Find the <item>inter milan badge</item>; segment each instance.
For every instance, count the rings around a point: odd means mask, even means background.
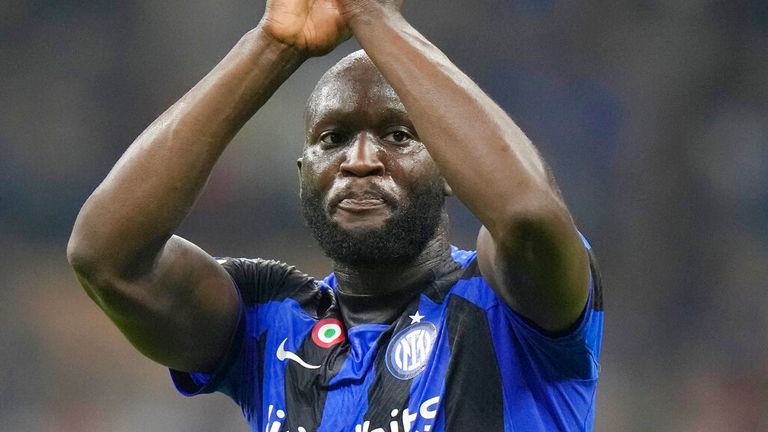
[[[324,348],[328,348],[345,340],[345,336],[342,323],[338,319],[329,318],[327,319],[323,319],[316,323],[312,330],[312,338],[315,344]]]
[[[393,376],[401,380],[408,380],[420,374],[425,368],[435,342],[437,333],[436,328],[431,322],[421,322],[422,316],[417,312],[411,318],[412,324],[394,335],[387,348],[386,357],[387,368]]]

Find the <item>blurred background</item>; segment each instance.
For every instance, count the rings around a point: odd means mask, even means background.
[[[600,258],[606,286],[606,322],[596,425],[597,431],[768,431],[768,3],[764,0],[582,0],[411,0],[405,16],[482,86],[527,132],[552,166],[576,220]],[[0,3],[0,425],[1,431],[246,431],[239,409],[222,395],[185,399],[174,392],[166,370],[137,354],[80,289],[66,263],[65,244],[79,207],[141,130],[200,79],[261,16],[264,2],[239,0],[91,1],[5,0]],[[330,268],[303,224],[298,207],[295,161],[303,140],[301,112],[306,97],[323,71],[357,46],[350,41],[329,56],[308,61],[239,134],[218,165],[206,191],[179,232],[214,255],[278,258],[320,277]],[[454,238],[457,245],[472,249],[478,222],[458,203],[450,203]]]

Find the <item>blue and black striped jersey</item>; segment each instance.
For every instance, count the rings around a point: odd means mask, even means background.
[[[592,431],[603,321],[601,281],[590,250],[592,271],[590,297],[582,317],[571,330],[561,335],[547,334],[508,307],[479,274],[475,253],[452,248],[452,258],[434,270],[432,279],[413,293],[375,296],[350,296],[336,291],[333,273],[320,282],[285,264],[257,259],[227,259],[221,261],[237,286],[242,300],[238,328],[227,356],[213,374],[171,372],[177,388],[186,396],[221,391],[238,403],[253,431],[328,432],[551,431]]]

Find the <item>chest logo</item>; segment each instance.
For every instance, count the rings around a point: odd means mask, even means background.
[[[342,323],[338,319],[329,318],[318,321],[312,329],[312,338],[315,344],[323,348],[329,348],[345,340],[345,336]]]
[[[389,372],[395,377],[401,380],[408,380],[418,375],[425,369],[436,339],[437,332],[435,326],[429,322],[418,322],[409,326],[395,335],[389,343],[386,354],[386,362]]]
[[[312,365],[306,362],[300,357],[296,353],[289,351],[285,350],[285,345],[287,341],[287,338],[282,341],[277,350],[276,355],[277,359],[281,361],[291,360],[297,363],[301,366],[307,369],[318,369],[322,366],[318,365]]]

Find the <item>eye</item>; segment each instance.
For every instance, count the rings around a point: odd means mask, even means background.
[[[322,133],[319,138],[320,143],[325,147],[331,147],[343,144],[347,142],[348,138],[345,134],[335,131],[328,131]]]
[[[395,130],[383,136],[383,140],[397,144],[405,144],[409,142],[414,139],[413,135],[409,132],[405,130]]]

